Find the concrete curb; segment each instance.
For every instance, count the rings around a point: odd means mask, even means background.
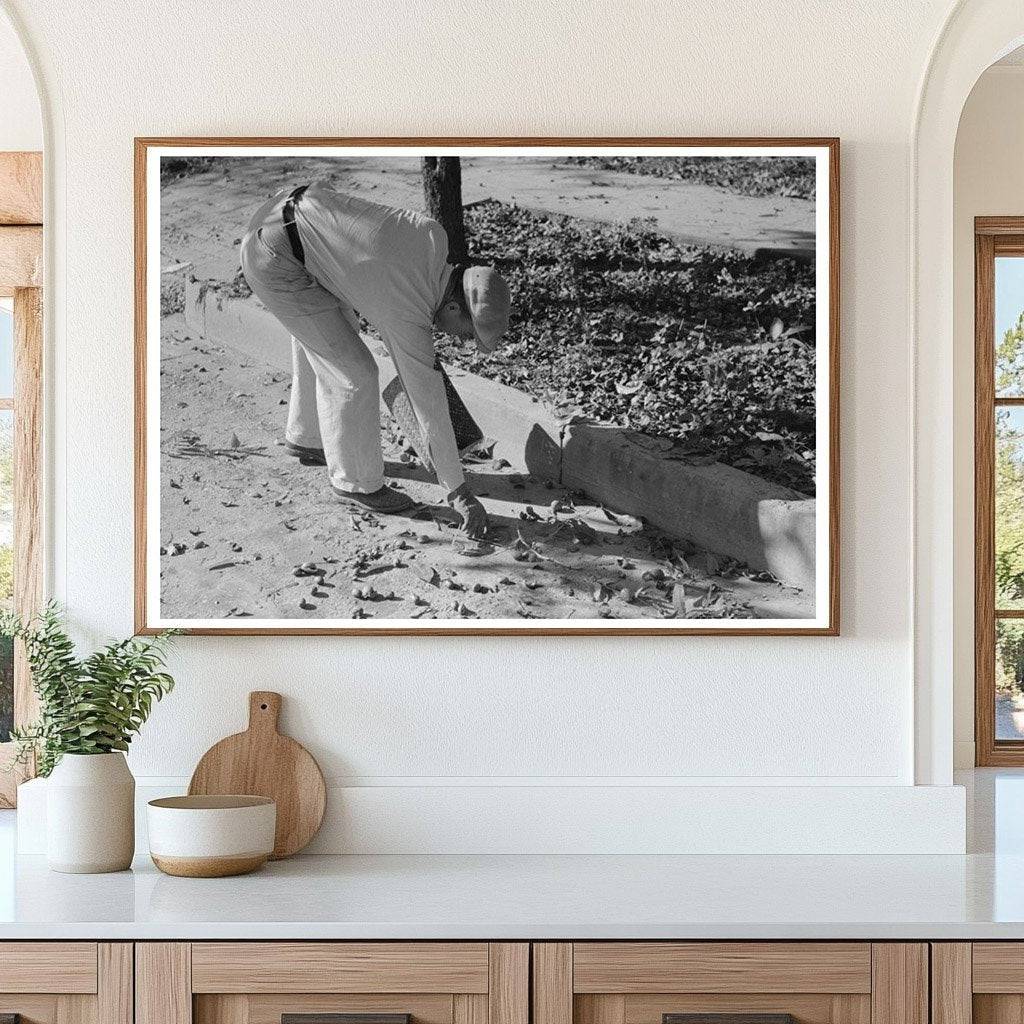
[[[584,424],[568,426],[563,436],[561,483],[604,500],[610,507],[631,512],[671,535],[680,536],[702,548],[733,557],[753,568],[768,571],[784,582],[813,593],[815,582],[815,502],[788,489],[719,463],[696,466],[673,454],[673,447],[653,448],[645,435],[618,427]]]
[[[771,571],[782,582],[814,594],[816,541],[814,500],[723,464],[691,465],[667,439],[652,439],[623,428],[590,424],[561,425],[536,401],[514,389],[453,367],[447,367],[466,405],[488,437],[499,439],[494,454],[514,467],[582,491],[612,508],[642,518],[669,534],[691,542],[701,548],[739,560],[754,569]],[[278,369],[291,372],[291,340],[276,318],[253,298],[231,298],[213,286],[192,279],[185,284],[185,317],[188,327],[206,337],[263,360]],[[395,375],[394,366],[379,340],[363,336],[379,365],[382,389]]]

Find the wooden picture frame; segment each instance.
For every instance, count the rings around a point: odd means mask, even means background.
[[[839,140],[835,138],[763,138],[493,137],[309,138],[269,137],[223,138],[144,137],[135,139],[135,523],[135,616],[137,633],[150,634],[172,625],[198,635],[342,635],[365,636],[414,635],[483,635],[748,636],[753,635],[834,636],[839,634],[840,592],[840,454],[839,446],[840,208]],[[298,155],[335,149],[346,152],[364,147],[402,154],[446,152],[485,156],[504,149],[531,154],[553,147],[586,150],[606,149],[640,155],[669,150],[704,150],[733,155],[805,151],[821,161],[819,182],[827,182],[827,200],[817,202],[817,223],[828,227],[816,235],[819,294],[827,290],[827,302],[818,304],[817,337],[827,341],[818,347],[817,372],[826,383],[818,390],[817,464],[827,466],[827,481],[817,486],[816,554],[816,599],[814,615],[807,619],[768,620],[763,626],[751,618],[727,622],[684,619],[631,621],[589,619],[545,625],[543,619],[514,624],[489,625],[486,619],[459,622],[446,619],[396,625],[381,621],[333,620],[326,624],[303,618],[245,623],[244,619],[193,620],[164,618],[159,610],[159,574],[154,571],[155,535],[154,509],[160,509],[151,494],[150,463],[155,444],[150,402],[159,403],[147,393],[154,388],[154,308],[153,280],[159,281],[154,235],[160,215],[159,158],[167,152],[240,156],[254,150]]]

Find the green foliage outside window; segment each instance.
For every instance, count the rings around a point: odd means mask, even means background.
[[[1024,608],[1024,414],[1024,410],[1016,416],[1004,407],[996,412],[995,489],[995,564],[996,608]],[[1013,327],[1007,330],[996,350],[996,395],[1021,395],[1024,382],[1024,312]],[[1024,630],[1014,623],[1000,622],[997,628],[997,687],[1002,690],[1024,690]]]

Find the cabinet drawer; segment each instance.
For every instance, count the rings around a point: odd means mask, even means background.
[[[96,943],[80,942],[0,942],[0,993],[50,993],[93,994],[97,992],[98,969],[98,949]]]
[[[591,942],[583,943],[538,943],[533,946],[533,994],[534,1024],[889,1024],[928,1024],[928,949],[923,943],[804,942]]]
[[[194,993],[484,993],[488,992],[489,954],[487,943],[195,943],[192,947],[192,988]]]
[[[871,993],[871,946],[866,943],[579,943],[574,946],[573,980],[575,993],[657,993],[662,992],[705,993]]]
[[[1010,942],[992,942],[990,943],[974,943],[972,953],[972,968],[973,990],[976,993],[1024,995],[1024,943]]]
[[[360,1024],[374,1024],[365,1015],[407,1015],[409,1024],[529,1024],[529,946],[525,943],[448,942],[203,942],[199,943],[141,943],[136,946],[137,1024],[280,1024],[285,1016],[309,1017],[309,1024],[326,1015],[364,1015]]]
[[[51,942],[0,942],[0,1019],[9,1016],[19,1018],[22,1024],[132,1024],[133,974],[133,951],[130,943]]]

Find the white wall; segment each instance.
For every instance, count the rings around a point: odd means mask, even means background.
[[[968,767],[974,764],[974,528],[973,500],[974,448],[974,217],[989,215],[1024,215],[1024,65],[993,66],[980,77],[965,106],[958,131],[954,166],[955,324],[954,372],[956,440],[954,474],[955,488],[955,576],[961,583],[954,591],[955,636],[954,661],[955,752],[958,767]]]
[[[36,87],[25,53],[12,25],[4,14],[0,11],[0,151],[40,151],[43,147],[43,136],[41,115]]]
[[[449,0],[400,0],[399,4],[266,1],[153,5],[125,0],[59,6],[7,0],[41,66],[52,112],[49,275],[51,344],[52,585],[85,635],[95,638],[132,629],[132,136],[139,135],[553,134],[836,135],[843,137],[842,575],[843,635],[840,639],[503,639],[183,638],[173,661],[179,687],[132,750],[132,766],[141,776],[181,778],[211,741],[240,725],[247,690],[274,687],[287,695],[286,725],[310,746],[335,784],[397,788],[421,784],[424,807],[463,785],[550,785],[628,781],[719,785],[906,786],[913,781],[913,691],[910,618],[911,390],[908,161],[915,93],[948,3],[879,4],[720,0],[716,5],[656,0],[621,5],[595,0],[556,4],[510,0],[481,18],[478,7]]]

